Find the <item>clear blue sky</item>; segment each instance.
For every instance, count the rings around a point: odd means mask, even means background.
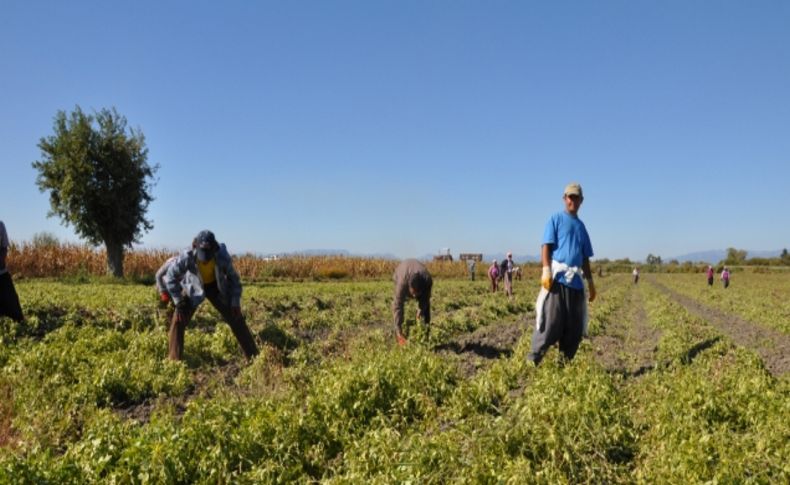
[[[644,259],[649,252],[666,258],[695,251],[733,247],[759,251],[790,247],[787,195],[790,178],[790,1],[623,1],[502,2],[436,1],[112,2],[4,0],[0,6],[0,214],[12,240],[27,240],[45,230],[65,240],[78,241],[72,229],[47,216],[49,195],[38,191],[31,162],[40,159],[39,138],[52,134],[52,119],[58,110],[115,108],[146,135],[150,163],[161,165],[149,212],[155,228],[142,238],[143,247],[184,248],[201,228],[210,228],[235,252],[269,253],[315,248],[341,248],[356,252],[419,256],[439,250],[538,254],[544,225],[551,213],[562,209],[561,192],[567,181],[580,181],[587,197],[580,213],[590,232],[596,257]]]

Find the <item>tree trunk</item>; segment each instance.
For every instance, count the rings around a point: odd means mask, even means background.
[[[124,249],[123,245],[107,241],[105,242],[107,257],[108,273],[118,278],[123,278],[123,269]]]

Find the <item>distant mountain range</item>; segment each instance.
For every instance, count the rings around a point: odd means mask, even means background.
[[[513,254],[513,260],[518,263],[525,262],[535,262],[540,260],[540,256],[530,255],[525,255]],[[483,261],[490,262],[495,259],[499,262],[506,258],[506,253],[489,253],[483,255]]]
[[[351,253],[350,251],[343,249],[305,249],[307,250],[302,250],[285,253],[279,253],[275,256],[282,257],[317,256],[332,256],[355,257],[382,259],[401,259],[396,256],[388,253]]]
[[[670,258],[662,259],[664,261],[669,261],[674,259],[680,262],[705,262],[713,264],[721,261],[725,259],[727,255],[727,251],[722,249],[723,250],[712,250],[690,253],[683,255]],[[753,251],[747,249],[747,258],[772,258],[780,256],[783,250]]]
[[[389,253],[353,253],[345,249],[307,249],[289,252],[273,254],[268,256],[285,257],[314,256],[330,256],[359,257],[396,260],[403,259]],[[506,253],[483,253],[483,262],[490,262],[494,259],[501,261],[506,258]],[[519,262],[532,262],[539,261],[539,257],[532,255],[522,255],[514,254],[514,261]],[[425,261],[433,260],[434,254],[426,254],[416,258]],[[454,261],[458,259],[458,254],[453,254]]]
[[[540,260],[539,256],[513,254],[513,260],[518,263],[527,262],[534,262]],[[483,253],[483,262],[490,262],[495,259],[499,262],[506,258],[506,253]],[[416,259],[422,260],[432,260],[434,256],[433,254],[427,254]],[[459,254],[453,254],[454,261],[458,259]]]

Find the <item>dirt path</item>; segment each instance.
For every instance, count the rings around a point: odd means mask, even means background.
[[[726,313],[707,306],[693,299],[675,291],[654,280],[649,282],[672,299],[682,305],[692,314],[709,322],[738,345],[751,349],[760,355],[769,371],[773,376],[780,376],[790,371],[790,336],[784,334],[775,330],[758,325],[735,315]]]
[[[649,324],[642,299],[636,288],[630,287],[625,297],[624,303],[607,322],[601,333],[592,337],[591,341],[596,357],[606,369],[611,372],[620,373],[627,377],[636,377],[655,367],[655,353],[661,333]]]

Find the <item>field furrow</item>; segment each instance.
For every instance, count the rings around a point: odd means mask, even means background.
[[[790,371],[790,336],[774,329],[745,320],[737,315],[725,313],[684,295],[662,284],[654,279],[647,280],[691,313],[709,322],[726,335],[736,343],[752,350],[761,356],[768,370],[775,375],[781,375]]]

